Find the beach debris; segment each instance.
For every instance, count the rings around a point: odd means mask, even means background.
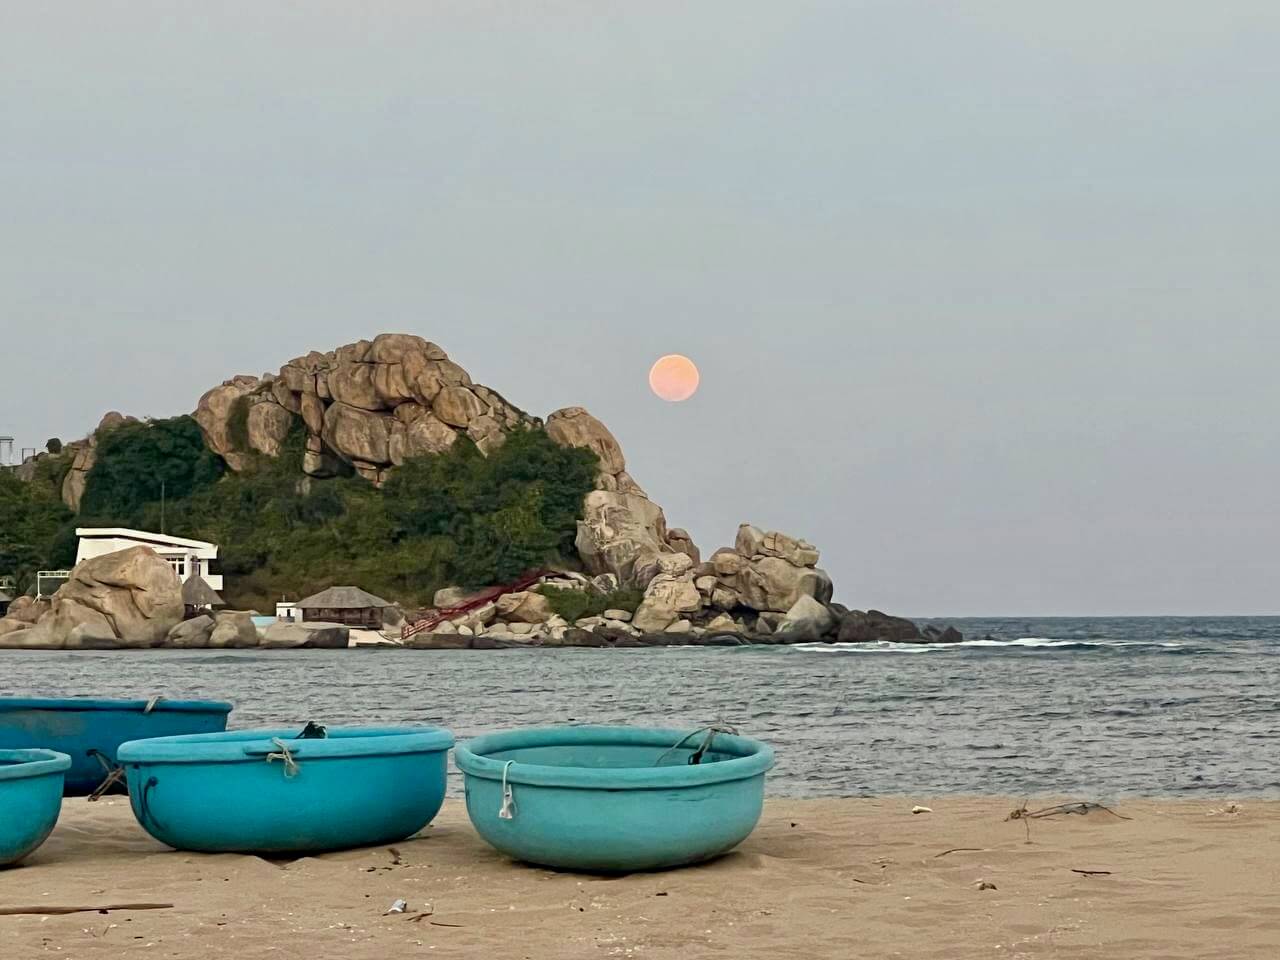
[[[966,852],[981,852],[986,848],[974,848],[958,847],[945,850],[934,856],[935,859],[943,857],[953,853]]]
[[[389,847],[388,850],[392,857],[392,866],[399,866],[403,864],[403,858],[401,853],[396,847]]]
[[[406,912],[408,904],[404,899],[398,899],[393,902],[389,908],[383,915],[385,916],[393,914],[402,914]]]
[[[917,805],[912,807],[911,812],[914,815],[934,812],[930,807]]]
[[[1065,815],[1086,815],[1095,811],[1105,812],[1118,819],[1131,820],[1131,817],[1124,816],[1099,803],[1087,802],[1071,802],[1051,806],[1032,811],[1028,810],[1026,799],[1004,818],[1005,822],[1022,820],[1026,829],[1026,842],[1030,842],[1030,819],[1047,819]]]
[[[992,890],[998,890],[997,886],[993,883],[979,878],[974,884],[979,891]]]
[[[1071,872],[1085,876],[1108,876],[1112,875],[1112,871],[1102,870],[1095,870],[1071,868]]]
[[[6,916],[19,915],[62,915],[80,913],[106,913],[116,911],[133,911],[167,909],[175,907],[173,903],[128,903],[94,906],[40,906],[0,907],[0,915]]]
[[[1232,816],[1237,815],[1242,812],[1242,808],[1238,803],[1228,803],[1225,807],[1212,809],[1207,816],[1218,816],[1223,815]]]

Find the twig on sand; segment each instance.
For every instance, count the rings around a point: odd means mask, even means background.
[[[61,915],[90,912],[103,913],[114,911],[133,911],[167,909],[175,907],[173,903],[129,903],[95,906],[48,906],[0,907],[0,915],[6,916],[15,915]]]
[[[1108,876],[1112,875],[1112,871],[1102,870],[1092,870],[1071,868],[1071,872],[1085,876]]]
[[[401,851],[394,847],[389,847],[388,850],[392,857],[392,866],[399,866],[403,864],[403,860]]]
[[[974,848],[958,847],[945,850],[934,856],[935,859],[946,856],[952,853],[963,852],[982,852],[984,848]]]
[[[1094,811],[1101,811],[1123,820],[1131,820],[1131,817],[1124,816],[1099,803],[1087,802],[1076,802],[1060,804],[1032,811],[1028,811],[1025,800],[1005,817],[1005,822],[1022,819],[1027,832],[1027,841],[1030,842],[1030,831],[1029,820],[1034,819],[1041,819],[1073,814],[1086,815]]]

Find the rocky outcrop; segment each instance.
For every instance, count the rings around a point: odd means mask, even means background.
[[[844,643],[885,642],[919,642],[923,638],[916,624],[907,619],[888,615],[876,610],[871,610],[864,612],[855,610],[849,612],[841,619],[837,636],[838,641]]]
[[[116,411],[110,411],[103,416],[94,431],[84,440],[66,444],[58,456],[71,458],[71,465],[63,480],[60,492],[63,501],[73,512],[79,512],[80,507],[87,484],[88,476],[96,462],[96,450],[98,439],[104,433],[126,423],[137,423],[136,418],[126,416]]]
[[[585,568],[593,574],[614,574],[622,584],[647,585],[647,580],[637,577],[636,570],[655,563],[660,554],[673,552],[666,542],[667,531],[665,516],[658,505],[638,494],[596,490],[588,494],[584,501],[584,518],[579,521],[575,544]],[[650,566],[650,577],[656,570],[656,566]]]
[[[184,611],[179,582],[170,565],[147,547],[137,547],[84,561],[75,567],[70,578],[54,595],[50,609],[23,639],[37,647],[75,649],[150,647],[163,646],[171,629],[182,621]]]
[[[740,605],[756,611],[789,612],[802,597],[810,597],[822,604],[830,603],[833,590],[832,581],[825,571],[817,568],[819,551],[810,544],[775,531],[764,532],[749,524],[739,526],[734,548],[718,549],[708,563],[698,568],[700,575],[716,577],[711,599],[714,605],[726,611]]]
[[[374,483],[385,481],[387,469],[411,457],[446,450],[464,434],[486,455],[502,443],[508,431],[539,422],[506,401],[499,393],[474,381],[436,345],[411,334],[384,334],[370,341],[363,340],[326,353],[311,352],[286,363],[275,376],[233,378],[203,395],[194,416],[204,432],[207,445],[238,471],[245,468],[248,450],[238,450],[233,421],[239,402],[248,403],[248,449],[272,456],[277,455],[297,416],[301,418],[307,434],[304,470],[315,478],[335,475],[344,463]]]

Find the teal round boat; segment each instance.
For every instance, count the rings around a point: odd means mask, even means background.
[[[233,705],[217,701],[92,699],[84,698],[30,699],[0,698],[0,749],[50,749],[69,755],[72,763],[65,779],[66,796],[88,795],[101,787],[117,765],[117,750],[123,742],[144,738],[223,731]]]
[[[664,869],[707,860],[731,850],[752,832],[762,811],[765,774],[773,766],[773,750],[762,742],[713,730],[644,729],[621,726],[579,726],[526,729],[483,736],[457,748],[454,761],[464,774],[467,811],[479,834],[494,847],[515,859],[558,868],[597,872],[624,872]]]
[[[72,763],[70,756],[55,751],[30,749],[26,750],[0,750],[0,868],[16,864],[40,846],[53,830],[60,812],[65,775]]]
[[[191,851],[299,854],[389,843],[405,839],[426,826],[441,808],[445,792],[448,752],[454,741],[450,731],[436,727],[375,727],[322,728],[310,723],[304,731],[265,729],[141,740],[121,745],[118,756],[126,771],[131,804],[139,823],[155,838],[172,847]]]

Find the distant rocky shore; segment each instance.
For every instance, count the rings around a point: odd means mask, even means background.
[[[963,639],[955,629],[918,628],[913,622],[871,610],[853,610],[833,601],[833,581],[819,565],[820,551],[806,540],[743,523],[732,546],[715,550],[706,560],[686,530],[669,526],[663,510],[630,475],[620,444],[602,422],[581,407],[565,407],[543,419],[527,414],[473,379],[436,344],[408,334],[385,334],[322,353],[312,352],[288,362],[275,374],[236,376],[205,392],[193,413],[206,446],[236,472],[246,469],[250,456],[279,457],[288,432],[300,422],[305,430],[305,453],[296,482],[307,487],[348,469],[379,487],[408,459],[444,453],[465,436],[488,458],[516,431],[541,429],[558,446],[589,449],[599,463],[593,488],[582,501],[573,547],[576,554],[528,589],[495,597],[492,603],[465,605],[466,592],[453,587],[436,593],[433,611],[391,610],[386,622],[407,622],[403,645],[424,648],[841,642],[949,643]],[[349,640],[344,629],[280,624],[258,632],[249,613],[224,611],[186,620],[176,576],[164,561],[141,548],[83,562],[50,602],[20,598],[0,624],[0,646],[50,648],[296,646],[344,646]],[[104,434],[131,419],[111,412],[93,435],[50,454],[67,467],[58,491],[69,510],[78,511]],[[580,591],[584,603],[554,604],[555,592]],[[570,619],[563,610],[596,607],[600,612]],[[397,644],[401,634],[394,632],[369,640]],[[34,461],[22,471],[27,480],[36,474]]]
[[[525,590],[505,593],[455,616],[441,616],[431,629],[414,633],[401,642],[395,632],[354,631],[338,624],[278,622],[259,630],[252,611],[218,611],[187,616],[178,580],[168,563],[143,546],[83,561],[50,601],[20,597],[0,623],[0,648],[43,649],[235,649],[344,648],[355,645],[403,646],[415,649],[488,649],[548,647],[624,647],[868,642],[953,643],[963,639],[955,629],[919,628],[911,621],[874,611],[849,610],[799,589],[821,579],[815,567],[800,565],[816,558],[816,550],[801,541],[743,526],[738,544],[772,552],[746,555],[738,549],[719,550],[708,562],[695,564],[687,554],[666,554],[636,609],[611,609],[570,622],[553,611],[548,592],[577,591],[586,599],[615,597],[620,585],[612,572],[591,576],[575,571],[549,573]],[[468,594],[456,587],[437,592],[434,606],[446,612],[466,604]],[[765,562],[774,577],[767,580],[756,568],[769,559],[783,560],[794,573]],[[787,610],[754,610],[746,598],[764,605],[791,604]],[[389,625],[404,620],[398,608],[385,611]]]

